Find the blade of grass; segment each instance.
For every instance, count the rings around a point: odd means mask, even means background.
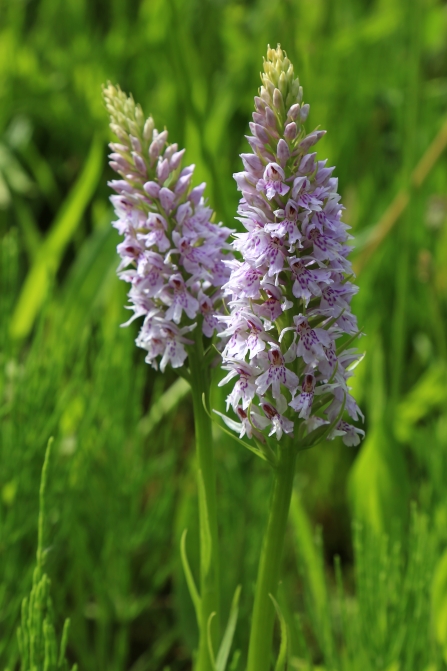
[[[35,261],[26,278],[11,320],[10,333],[13,338],[18,339],[26,337],[30,332],[39,311],[45,299],[49,287],[58,269],[63,254],[81,220],[87,206],[95,190],[102,171],[102,152],[103,146],[102,139],[95,135],[83,170],[57,216],[48,235],[39,250]]]

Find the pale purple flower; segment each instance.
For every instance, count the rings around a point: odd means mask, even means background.
[[[314,396],[315,380],[314,375],[308,374],[304,376],[301,393],[290,401],[289,406],[299,413],[300,418],[308,419],[310,415]]]
[[[298,385],[298,376],[286,367],[283,355],[279,349],[271,349],[268,353],[268,365],[267,370],[258,377],[256,382],[257,388],[257,392],[260,396],[264,396],[268,389],[271,387],[273,396],[277,401],[281,395],[281,385],[286,386],[292,393]]]
[[[277,440],[280,440],[283,434],[293,433],[294,423],[283,415],[279,413],[277,409],[270,403],[263,401],[260,406],[271,424],[271,429],[269,433],[269,436],[276,434]]]
[[[166,311],[165,318],[169,320],[173,320],[177,325],[181,322],[183,310],[190,319],[194,319],[197,315],[199,307],[198,300],[190,294],[181,275],[177,273],[169,277],[167,288],[160,296],[161,300],[169,306],[168,310]]]
[[[280,209],[274,212],[275,216],[281,220],[278,222],[265,224],[264,228],[272,234],[280,238],[287,238],[287,242],[292,245],[300,241],[302,237],[302,235],[299,229],[298,212],[298,205],[293,200],[289,200],[286,205],[285,209]]]
[[[283,196],[290,190],[290,186],[287,186],[284,182],[285,176],[284,171],[278,163],[269,163],[264,171],[263,178],[257,181],[256,190],[265,192],[268,199],[271,200],[276,194]]]
[[[351,446],[357,446],[360,442],[361,438],[363,438],[365,434],[363,430],[348,423],[344,421],[340,421],[335,428],[332,433],[333,435],[330,437],[334,437],[337,435],[343,436],[343,441],[346,445]]]
[[[219,386],[222,386],[235,377],[240,376],[233,390],[227,398],[227,410],[230,405],[235,409],[242,399],[242,407],[246,409],[256,394],[256,376],[259,370],[255,367],[242,362],[233,361],[223,365],[223,370],[229,370],[228,375],[220,381]]]
[[[145,242],[145,247],[149,249],[154,246],[157,247],[160,252],[165,252],[170,248],[171,244],[166,236],[166,232],[168,228],[165,218],[160,214],[151,212],[148,216],[145,226],[149,231],[148,233],[140,233],[137,237]]]
[[[111,144],[111,166],[122,177],[109,183],[117,194],[111,197],[118,220],[113,224],[124,239],[117,247],[121,260],[118,271],[120,277],[132,285],[128,294],[133,315],[127,323],[141,317],[145,318],[136,342],[147,351],[146,361],[163,371],[168,363],[175,368],[182,366],[187,358],[186,346],[194,342],[184,335],[193,329],[198,322],[205,337],[211,338],[223,328],[218,316],[223,314],[222,285],[229,280],[231,255],[226,241],[231,230],[212,222],[213,213],[203,196],[205,184],[191,188],[194,166],[181,167],[184,150],[178,150],[177,144],[169,145],[167,130],[158,133],[151,118],[144,120],[141,108],[117,88],[109,85],[103,95],[112,120],[111,127],[121,142]]]
[[[253,153],[242,154],[244,171],[234,176],[242,195],[238,210],[239,220],[246,230],[236,234],[232,247],[240,256],[226,263],[231,272],[224,288],[231,314],[219,318],[228,341],[223,352],[224,365],[230,372],[221,383],[235,382],[227,400],[228,408],[254,411],[258,407],[268,421],[265,431],[279,439],[300,425],[304,436],[321,426],[334,424],[329,436],[341,435],[346,444],[356,444],[363,432],[340,419],[343,411],[355,421],[362,416],[348,385],[351,370],[360,357],[356,351],[346,349],[349,336],[358,333],[357,322],[351,311],[351,299],[358,289],[352,283],[348,226],[341,221],[343,209],[338,192],[338,182],[324,160],[318,160],[313,148],[326,131],[317,130],[307,133],[303,125],[309,115],[309,106],[302,101],[303,94],[290,62],[279,48],[268,50],[260,93],[255,99],[255,112],[250,127],[252,135],[247,138]],[[238,431],[249,435],[239,415]]]
[[[230,429],[239,433],[239,438],[243,438],[246,434],[248,438],[257,437],[262,438],[261,430],[267,427],[270,423],[269,419],[263,416],[254,408],[250,410],[250,415],[240,406],[235,409],[235,411],[240,420],[240,422],[233,420],[226,415],[216,410],[213,411],[219,415]]]
[[[203,315],[203,325],[202,329],[205,336],[211,338],[215,332],[220,330],[220,325],[217,314],[217,310],[213,303],[212,299],[201,290],[200,289],[198,296],[200,313]]]

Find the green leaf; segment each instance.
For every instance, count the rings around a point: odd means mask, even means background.
[[[212,612],[208,618],[207,627],[207,639],[209,655],[211,660],[213,671],[216,671],[216,666],[212,640],[211,627],[212,621],[216,614],[215,612]]]
[[[445,365],[442,361],[437,361],[420,377],[415,385],[407,394],[397,407],[394,422],[394,429],[396,436],[400,441],[405,442],[410,441],[416,424],[438,409],[442,409],[446,407],[447,403],[447,373]]]
[[[306,582],[308,583],[312,596],[312,600],[319,618],[320,622],[324,622],[324,616],[328,603],[326,585],[322,562],[314,542],[314,536],[312,528],[306,512],[296,491],[294,490],[292,496],[290,512],[290,520],[293,528],[296,548],[305,565],[306,573]]]
[[[431,592],[431,603],[432,619],[434,626],[435,634],[436,638],[442,649],[445,662],[447,662],[447,549],[439,560],[434,573]]]
[[[278,604],[272,594],[269,595],[274,605],[280,623],[281,639],[280,648],[277,660],[275,667],[275,671],[285,671],[287,666],[288,658],[288,638],[287,627],[286,622]]]
[[[408,506],[408,478],[405,460],[400,446],[392,443],[383,426],[379,425],[370,430],[366,439],[350,473],[348,487],[349,496],[355,518],[378,533],[389,531],[394,520],[398,519],[402,520],[406,518]]]
[[[237,671],[239,660],[241,655],[241,651],[240,650],[236,650],[233,655],[229,668],[229,671]]]
[[[369,348],[370,382],[368,388],[368,405],[369,431],[349,475],[348,492],[355,519],[377,533],[392,532],[392,527],[396,520],[404,521],[408,513],[409,484],[406,463],[401,447],[394,441],[387,417],[387,400],[385,380],[385,366],[383,345],[379,337],[373,339],[374,346]]]
[[[241,586],[238,586],[235,591],[232,602],[228,622],[216,660],[216,671],[225,671],[236,627],[238,617],[239,605],[239,601],[241,590]]]
[[[64,623],[60,646],[58,662],[58,668],[64,668],[66,648],[68,640],[69,631],[70,625],[70,619],[67,618]]]
[[[38,251],[35,261],[26,278],[14,312],[12,317],[10,331],[12,337],[17,339],[26,337],[32,329],[36,317],[46,297],[49,287],[55,276],[64,252],[74,233],[95,190],[102,171],[102,164],[103,144],[99,136],[95,136],[83,170],[57,216],[48,235]]]
[[[104,226],[94,231],[83,244],[73,263],[65,280],[61,300],[62,314],[61,318],[68,333],[80,332],[87,321],[91,320],[92,316],[101,310],[111,291],[115,290],[118,281],[116,277],[117,259],[116,250],[117,234],[110,224],[111,216]]]
[[[185,529],[182,534],[180,546],[181,559],[184,572],[189,592],[195,609],[198,624],[200,627],[200,620],[201,616],[200,612],[201,604],[201,600],[188,562],[186,550],[186,543],[187,529]]]
[[[190,390],[190,386],[186,380],[179,378],[169,387],[151,407],[148,415],[141,420],[139,427],[140,431],[143,436],[148,436],[156,426],[160,423],[162,419],[174,409]]]

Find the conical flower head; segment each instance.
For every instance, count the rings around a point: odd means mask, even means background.
[[[280,439],[284,433],[293,433],[306,443],[341,434],[346,444],[357,444],[362,431],[342,420],[344,410],[355,420],[362,415],[350,393],[348,382],[352,369],[360,357],[347,346],[359,334],[355,317],[351,314],[350,301],[358,289],[351,281],[353,274],[349,259],[348,228],[341,220],[343,207],[337,190],[338,182],[332,175],[334,168],[328,168],[311,149],[326,132],[317,129],[307,134],[304,126],[310,107],[303,103],[303,92],[285,53],[279,48],[268,49],[259,96],[255,97],[255,110],[248,140],[253,152],[241,155],[245,170],[234,176],[242,196],[237,213],[247,232],[236,235],[233,246],[242,259],[231,261],[231,275],[224,289],[229,298],[230,314],[220,319],[227,326],[223,333],[228,339],[224,350],[225,368],[230,371],[222,384],[235,379],[237,392],[231,392],[227,401],[239,418],[241,409],[249,417],[264,417],[267,423],[261,429],[259,419],[253,425],[253,436],[266,431]]]
[[[222,310],[222,286],[229,277],[229,268],[224,262],[228,248],[226,240],[231,231],[220,224],[213,223],[214,215],[203,196],[205,183],[192,188],[194,165],[182,167],[184,150],[178,150],[177,144],[168,144],[168,131],[157,132],[152,117],[146,119],[140,106],[118,88],[109,84],[104,90],[104,100],[111,119],[110,127],[120,142],[111,144],[110,165],[122,177],[109,183],[117,194],[111,198],[118,220],[113,224],[124,238],[117,248],[121,258],[118,275],[132,285],[129,292],[130,308],[134,314],[127,324],[139,316],[144,318],[136,343],[147,351],[146,361],[155,367],[159,366],[163,371],[169,362],[173,367],[182,367],[187,355],[185,346],[192,343],[190,332],[199,326],[206,337],[211,337],[222,328],[217,316]]]

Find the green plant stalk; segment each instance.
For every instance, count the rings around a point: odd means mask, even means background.
[[[208,623],[211,617],[210,633],[213,649],[216,653],[219,644],[220,624],[220,591],[216,491],[216,481],[213,449],[211,420],[205,409],[204,404],[209,408],[209,370],[204,364],[204,355],[201,330],[197,327],[196,344],[189,348],[190,379],[193,401],[196,445],[197,473],[199,496],[200,542],[200,605],[199,628],[199,647],[195,667],[196,671],[214,671],[213,663],[210,657],[208,641]]]
[[[412,227],[411,213],[407,212],[406,219],[401,221],[396,240],[398,250],[395,277],[395,303],[391,334],[392,356],[393,366],[391,380],[391,402],[389,406],[389,415],[393,416],[395,406],[400,397],[405,364],[405,353],[407,333],[406,326],[407,322],[408,300],[411,279],[410,272]],[[412,169],[415,163],[417,141],[418,112],[420,69],[422,20],[422,0],[414,0],[407,4],[406,22],[408,33],[408,62],[406,70],[406,88],[405,105],[402,180],[404,184],[409,182]],[[411,199],[409,204],[411,210]]]
[[[247,671],[269,671],[270,667],[271,652],[275,612],[274,605],[270,596],[276,597],[279,578],[282,553],[292,493],[297,450],[291,441],[285,435],[278,445],[279,458],[274,473],[274,480],[268,521],[263,543],[258,572],[250,635]]]

